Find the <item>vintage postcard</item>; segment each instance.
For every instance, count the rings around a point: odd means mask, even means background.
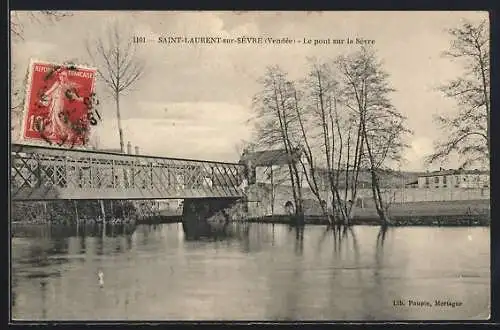
[[[11,76],[10,291],[11,321],[194,321],[353,321],[488,320],[490,316],[490,24],[488,12],[460,11],[385,12],[381,11],[276,12],[268,11],[14,11],[10,12]]]

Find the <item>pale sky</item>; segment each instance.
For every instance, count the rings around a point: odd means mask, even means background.
[[[107,22],[117,19],[122,23],[124,35],[142,35],[155,40],[157,36],[218,37],[253,37],[329,39],[362,38],[375,40],[375,47],[389,74],[392,85],[397,91],[392,95],[393,104],[408,118],[407,124],[415,133],[409,142],[412,147],[405,154],[407,170],[424,170],[423,158],[432,152],[433,141],[442,134],[432,120],[433,114],[452,111],[455,105],[435,90],[438,85],[458,76],[461,71],[461,66],[441,56],[451,43],[446,29],[458,26],[461,19],[479,20],[487,17],[487,12],[283,12],[85,12],[81,11],[52,24],[24,21],[24,39],[12,43],[12,62],[15,66],[14,79],[22,80],[30,59],[59,62],[71,61],[93,66],[85,52],[84,38],[101,35]],[[307,57],[330,58],[355,50],[359,45],[212,45],[167,45],[150,42],[139,47],[139,55],[146,59],[147,71],[144,78],[120,101],[125,140],[139,146],[142,153],[151,155],[229,161],[238,161],[237,145],[242,140],[250,139],[252,128],[245,122],[252,116],[251,97],[260,89],[257,80],[265,71],[266,66],[278,64],[290,74],[290,78],[302,78],[308,70]],[[102,148],[119,148],[115,109],[112,99],[106,94],[102,84],[98,83],[97,92],[101,99],[103,120],[94,131]],[[453,161],[444,166],[454,167],[458,164]]]

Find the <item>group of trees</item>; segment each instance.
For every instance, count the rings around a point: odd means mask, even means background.
[[[297,81],[289,79],[287,73],[279,66],[270,66],[260,80],[261,90],[254,97],[256,140],[257,147],[284,149],[289,157],[288,167],[296,215],[303,215],[301,172],[305,177],[308,187],[319,203],[324,214],[330,221],[348,224],[353,214],[353,204],[345,201],[355,201],[361,170],[369,173],[372,195],[376,211],[383,225],[392,223],[386,211],[391,200],[383,194],[380,182],[381,175],[399,166],[403,152],[407,146],[404,139],[412,133],[405,123],[406,118],[392,104],[390,96],[393,91],[389,82],[390,78],[373,49],[364,47],[354,52],[324,61],[310,60],[310,70],[304,78]],[[435,153],[429,156],[428,162],[433,163],[447,159],[453,152],[457,152],[466,159],[464,166],[478,160],[487,160],[489,153],[489,40],[487,21],[475,25],[469,22],[449,31],[453,39],[451,48],[445,55],[466,60],[464,74],[441,88],[445,95],[457,101],[457,111],[447,117],[441,116],[435,120],[444,125],[447,139],[437,142]],[[324,202],[325,191],[329,192],[331,213]]]
[[[133,87],[143,76],[145,72],[145,61],[137,54],[135,45],[132,41],[131,36],[125,34],[117,20],[107,26],[104,34],[93,39],[84,40],[87,52],[93,66],[98,68],[99,79],[103,82],[106,89],[112,96],[115,106],[121,152],[125,152],[124,138],[121,120],[120,101],[121,97]],[[17,43],[24,41],[24,27],[28,24],[56,23],[64,19],[71,19],[72,13],[53,11],[42,11],[38,12],[12,12],[10,24],[12,42]],[[26,81],[21,85],[19,81],[13,80],[11,94],[11,114],[15,117],[21,117],[24,100],[24,89],[26,85]],[[16,129],[17,120],[12,120],[11,129]],[[11,77],[14,70],[19,69],[11,66]]]
[[[405,118],[391,103],[389,97],[392,90],[389,85],[388,76],[372,48],[363,48],[346,56],[342,55],[334,59],[322,62],[312,59],[307,76],[298,81],[291,81],[284,70],[278,66],[269,67],[261,80],[262,90],[254,97],[254,104],[257,112],[256,127],[258,145],[264,147],[279,147],[284,149],[290,160],[288,164],[296,214],[300,216],[303,212],[302,205],[302,182],[300,172],[304,174],[308,187],[316,198],[324,214],[332,223],[337,219],[347,225],[352,217],[353,204],[345,201],[356,199],[360,171],[368,170],[372,185],[373,198],[378,215],[384,224],[391,223],[386,211],[387,202],[381,192],[379,181],[381,171],[399,161],[405,145],[404,141],[405,135],[412,132],[405,127]],[[326,189],[331,197],[330,203],[324,203]],[[332,212],[327,211],[330,204]]]

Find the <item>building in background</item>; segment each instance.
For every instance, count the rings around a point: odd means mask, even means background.
[[[250,181],[263,184],[277,184],[285,186],[291,186],[291,183],[288,164],[292,162],[299,162],[301,156],[297,149],[294,151],[290,157],[287,153],[285,149],[276,149],[274,150],[269,150],[250,152],[246,151],[241,155],[240,163],[248,164],[252,173],[249,173]],[[301,170],[301,166],[299,166],[299,170]]]
[[[489,171],[471,170],[441,170],[430,172],[413,172],[394,170],[379,171],[378,176],[381,193],[385,202],[389,204],[400,204],[416,202],[429,202],[471,200],[486,200],[490,198],[489,189],[490,185]],[[250,199],[254,209],[264,215],[286,213],[294,199],[292,192],[288,163],[289,158],[285,150],[265,150],[267,151],[247,152],[242,155],[241,162],[249,164],[252,171],[254,185],[251,189]],[[371,175],[369,169],[361,169],[359,173],[356,192],[356,198],[353,198],[351,188],[346,189],[345,173],[337,173],[339,177],[337,189],[338,189],[342,199],[352,202],[357,208],[373,208],[373,193],[371,187]],[[319,207],[318,197],[313,194],[304,175],[302,166],[299,164],[298,168],[302,183],[302,195],[305,211],[310,208],[318,211]],[[323,168],[315,168],[316,177],[321,198],[330,209],[331,206],[331,194],[328,183],[329,171]],[[301,154],[295,153],[292,161],[300,161]]]
[[[419,188],[472,188],[481,189],[490,187],[490,178],[489,171],[474,170],[452,169],[444,170],[446,169],[439,169],[441,170],[422,174],[419,175],[417,182],[413,182],[412,184]]]

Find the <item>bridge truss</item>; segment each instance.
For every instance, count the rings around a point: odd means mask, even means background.
[[[241,187],[245,174],[244,165],[231,163],[158,157],[82,150],[64,149],[16,144],[11,144],[11,199],[20,201],[33,200],[78,199],[159,199],[202,198],[239,198],[245,196]]]

